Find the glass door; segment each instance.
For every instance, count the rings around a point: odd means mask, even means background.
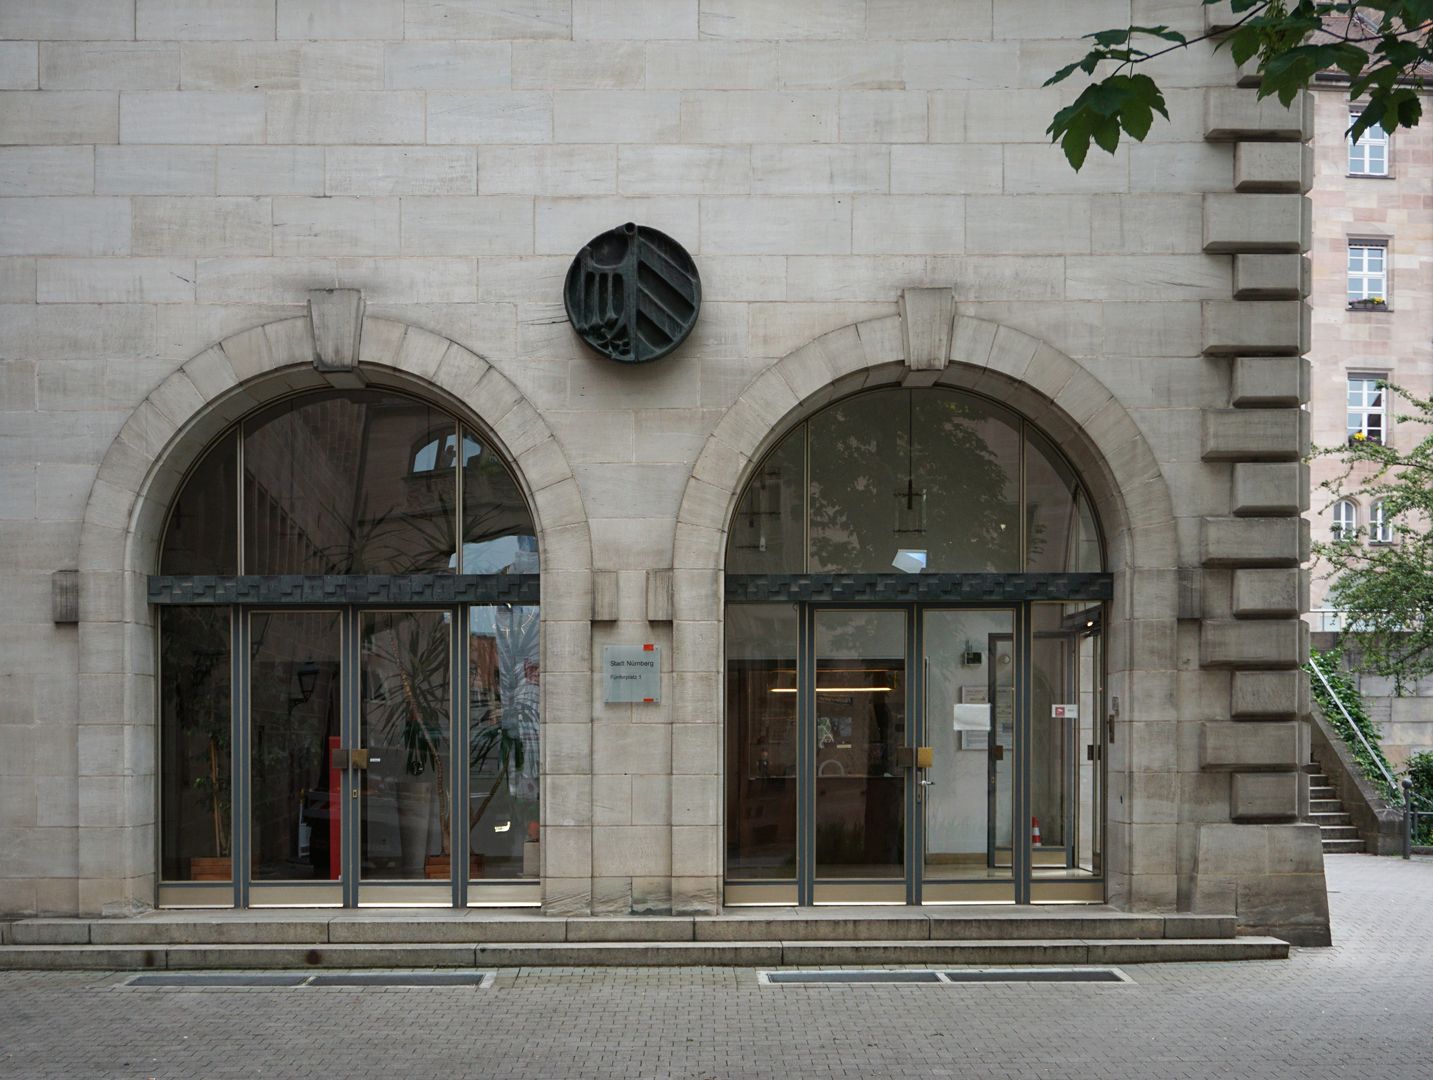
[[[908,790],[907,671],[907,610],[817,609],[813,613],[812,658],[805,704],[810,719],[813,815],[812,814],[813,903],[907,903],[908,891],[906,863]]]
[[[454,615],[448,610],[256,610],[246,615],[247,651],[238,731],[240,851],[238,902],[255,906],[452,905],[455,901],[451,820],[456,799],[452,766]]]
[[[1103,900],[1102,864],[1105,737],[1101,607],[1075,603],[1034,603],[1032,613],[1029,794],[1031,823],[1031,901],[1038,902]]]
[[[358,739],[351,756],[357,783],[357,900],[358,904],[452,905],[454,865],[452,815],[455,779],[451,753],[454,710],[452,668],[454,623],[451,612],[438,610],[358,611],[359,648]]]
[[[245,724],[240,727],[241,797],[248,813],[239,818],[244,831],[238,849],[248,856],[237,868],[247,881],[251,905],[341,906],[344,902],[344,827],[349,779],[343,764],[344,671],[342,611],[255,611],[248,615],[247,677],[243,682]]]
[[[920,612],[924,728],[920,742],[930,748],[931,765],[921,770],[919,801],[922,839],[919,902],[1012,902],[1016,899],[1013,858],[1016,664],[1014,646],[1015,614],[1014,610],[926,609]]]

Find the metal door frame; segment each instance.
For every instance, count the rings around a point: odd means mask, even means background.
[[[457,807],[466,805],[468,776],[465,768],[450,767],[449,813],[451,858],[448,897],[441,902],[435,899],[443,884],[412,881],[361,880],[362,824],[360,793],[364,770],[350,763],[343,768],[340,786],[340,878],[259,884],[258,895],[273,891],[275,900],[256,903],[252,867],[252,729],[251,684],[252,616],[331,612],[339,616],[339,748],[346,751],[361,749],[361,620],[366,613],[389,611],[425,611],[449,614],[449,732],[450,760],[456,762],[458,748],[466,745],[467,710],[459,689],[466,685],[466,653],[460,646],[466,606],[344,604],[323,606],[237,607],[231,610],[231,654],[234,702],[232,718],[231,789],[235,794],[231,811],[234,907],[330,906],[352,908],[363,906],[465,906],[468,862],[468,831],[457,829]],[[376,899],[384,891],[409,891],[410,896]],[[336,891],[338,903],[318,896]],[[314,899],[301,898],[305,889],[313,889]]]
[[[1104,899],[1103,849],[1100,870],[1090,879],[1058,879],[1036,882],[1030,831],[1020,825],[1032,817],[1033,722],[1033,604],[1041,601],[849,601],[818,599],[798,603],[797,688],[797,849],[796,902],[800,906],[900,902],[896,900],[816,899],[818,885],[825,890],[844,884],[872,887],[902,882],[906,905],[969,903],[1089,902]],[[927,745],[927,677],[924,661],[924,613],[938,610],[1009,611],[1012,621],[1011,643],[1014,667],[1012,754],[1012,822],[1011,899],[925,900],[924,869],[925,826],[918,769],[906,769],[903,836],[903,873],[899,879],[817,879],[815,861],[816,790],[815,625],[818,612],[903,611],[905,618],[906,749]],[[1106,744],[1103,716],[1104,672],[1097,672],[1091,691],[1098,745]],[[1106,754],[1101,753],[1096,827],[1102,842],[1107,808]],[[1077,842],[1069,821],[1079,810],[1067,805],[1064,844],[1069,863],[1070,844]],[[1066,772],[1079,770],[1078,756],[1065,746]],[[1077,663],[1077,633],[1070,633],[1070,646]],[[1102,646],[1097,662],[1105,664]],[[1035,892],[1048,894],[1037,901]],[[1067,663],[1068,673],[1079,674]]]

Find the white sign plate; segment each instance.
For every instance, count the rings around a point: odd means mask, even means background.
[[[1066,704],[1052,704],[1051,709],[1051,717],[1054,719],[1078,719],[1078,705],[1073,703]]]
[[[660,703],[660,647],[653,644],[636,645],[610,645],[603,648],[604,703]]]

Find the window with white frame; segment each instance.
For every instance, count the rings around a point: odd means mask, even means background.
[[[1370,513],[1369,539],[1374,543],[1391,544],[1394,540],[1394,528],[1386,513],[1384,502],[1380,500],[1371,506]]]
[[[1363,300],[1387,301],[1387,242],[1382,240],[1355,239],[1348,242],[1347,271],[1347,298],[1350,303]]]
[[[1389,136],[1379,124],[1374,124],[1355,141],[1351,136],[1348,140],[1348,174],[1360,176],[1387,176],[1389,159]],[[1352,111],[1349,120],[1351,128],[1360,115],[1358,111]]]
[[[1357,513],[1355,505],[1350,500],[1341,500],[1333,506],[1333,516],[1331,532],[1335,541],[1354,539],[1357,532]]]
[[[1365,441],[1380,444],[1385,442],[1387,431],[1387,394],[1382,375],[1367,373],[1350,373],[1347,380],[1347,398],[1346,421],[1347,437],[1350,442]]]

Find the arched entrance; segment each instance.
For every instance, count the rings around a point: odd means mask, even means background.
[[[497,890],[507,898],[537,900],[539,817],[539,584],[536,528],[517,484],[491,442],[449,413],[391,389],[330,390],[301,393],[264,407],[222,433],[193,469],[172,504],[149,597],[158,606],[161,902],[179,904],[226,899],[242,907],[281,904],[453,904]]]
[[[451,805],[461,798],[497,791],[482,816],[507,829],[488,828],[498,849],[486,850],[475,840],[471,848],[484,854],[481,873],[471,873],[474,862],[457,853],[454,839],[465,814],[452,812],[447,855],[451,877],[429,878],[429,855],[443,856],[440,825],[429,828],[430,851],[424,852],[422,878],[397,879],[386,896],[380,880],[395,881],[386,873],[402,863],[403,836],[396,823],[397,793],[393,793],[382,816],[390,817],[387,839],[373,849],[376,893],[362,902],[406,902],[405,891],[421,890],[427,903],[530,904],[545,902],[553,881],[565,881],[564,867],[548,867],[551,842],[555,836],[560,847],[588,829],[572,827],[566,819],[541,823],[538,843],[530,844],[530,823],[518,821],[518,811],[539,765],[535,756],[528,757],[521,724],[516,737],[524,752],[519,767],[510,724],[504,724],[493,707],[491,684],[485,706],[480,678],[469,702],[459,687],[468,688],[474,672],[487,671],[489,684],[501,678],[502,666],[483,665],[499,648],[495,629],[490,642],[463,649],[459,638],[484,636],[485,626],[474,627],[470,617],[473,609],[511,606],[515,611],[534,603],[532,564],[537,552],[521,550],[516,536],[535,537],[544,573],[562,584],[542,606],[538,669],[522,666],[523,686],[510,689],[509,696],[517,705],[506,710],[509,720],[541,689],[530,677],[545,680],[553,667],[554,638],[566,640],[566,629],[586,613],[582,603],[590,604],[591,548],[586,522],[571,471],[555,438],[527,399],[497,368],[455,342],[412,326],[361,316],[362,332],[357,367],[334,373],[319,370],[310,318],[290,319],[242,331],[193,358],[158,386],[128,419],[103,461],[87,507],[80,551],[80,682],[91,701],[107,706],[91,710],[77,728],[81,755],[95,763],[80,776],[80,799],[86,799],[88,787],[107,792],[122,780],[123,799],[111,800],[115,808],[91,843],[80,845],[80,909],[86,912],[174,902],[207,906],[255,899],[237,890],[236,881],[256,882],[249,848],[236,866],[233,862],[238,834],[230,789],[229,883],[193,882],[192,858],[223,847],[224,820],[217,845],[214,840],[214,817],[191,790],[185,851],[161,834],[168,826],[161,809],[163,787],[162,755],[180,750],[161,748],[158,707],[163,673],[158,625],[184,608],[178,619],[204,619],[194,613],[201,608],[229,607],[231,615],[241,606],[250,620],[246,648],[233,648],[238,639],[232,622],[225,627],[232,657],[246,657],[252,677],[254,637],[251,617],[262,611],[305,616],[337,610],[340,672],[338,734],[345,737],[345,716],[361,726],[365,689],[403,681],[390,666],[385,681],[377,653],[448,617],[455,637],[449,655],[448,679],[454,689],[450,712],[456,725],[467,708],[470,727],[466,734],[453,733],[448,752],[461,765],[461,741],[469,738],[468,753],[483,746],[478,720],[484,715],[508,738],[496,737],[485,768],[491,772],[506,751],[510,770],[503,783],[484,787],[481,775],[465,780],[468,771],[460,767],[448,779]],[[449,562],[428,559],[428,573],[405,573],[425,563],[394,545],[369,543],[348,561],[353,574],[321,574],[312,562],[300,560],[302,569],[290,574],[179,573],[184,557],[178,547],[172,551],[174,573],[156,578],[172,509],[181,501],[180,488],[203,468],[211,449],[236,432],[235,422],[256,423],[263,417],[270,421],[265,430],[272,432],[296,422],[294,411],[309,390],[326,395],[342,389],[367,387],[361,392],[400,399],[388,418],[405,434],[386,448],[385,460],[394,464],[385,480],[384,498],[396,498],[397,515],[416,531],[430,528],[429,515],[412,511],[423,506],[423,493],[442,489],[454,519],[454,539],[467,527],[495,529],[501,542],[475,550],[468,545]],[[282,664],[272,669],[276,677],[262,689],[287,713],[290,697],[315,701],[326,691],[320,656],[305,653],[286,669],[289,681],[281,687]],[[457,520],[464,478],[477,468],[480,483],[501,481],[509,486],[496,502],[503,510],[486,524]],[[353,864],[357,878],[340,868],[339,885],[337,899],[324,898],[323,903],[361,902],[349,882],[361,879],[362,835],[349,832],[340,813],[338,849]],[[244,739],[230,727],[231,759],[248,770],[242,755],[254,738],[252,719]],[[332,779],[321,774],[295,783],[318,798]],[[296,486],[314,479],[304,468],[315,463],[312,452],[295,458]],[[241,511],[237,500],[220,532],[237,538]],[[426,762],[421,774],[408,773],[406,750],[399,763],[407,776],[420,782],[438,783]],[[306,812],[308,865],[313,867],[317,808],[312,822]],[[346,729],[353,737],[337,749],[363,748],[361,727]],[[227,677],[236,689],[243,685],[229,662],[213,678]],[[263,558],[293,557],[296,548],[279,544]],[[364,673],[364,617],[368,622],[370,676]],[[285,830],[282,842],[299,849],[299,822],[294,820],[292,837]],[[207,756],[207,741],[196,740],[190,756],[201,761]],[[336,406],[337,394],[326,407],[353,414],[353,399]],[[123,755],[108,753],[118,736],[131,751]],[[324,556],[352,545],[317,544]],[[520,857],[500,847],[504,839],[522,847]],[[282,902],[282,888],[276,884],[268,902]],[[545,769],[543,784],[564,780]],[[326,834],[316,842],[320,852],[326,839],[332,851],[335,843]],[[519,507],[527,522],[521,529],[514,524]],[[279,641],[277,628],[263,639],[269,645]],[[475,441],[484,449],[475,461],[470,449]],[[287,535],[294,531],[289,524],[269,530]],[[320,706],[299,701],[294,713]],[[282,813],[300,814],[297,800]],[[264,518],[249,512],[243,520],[256,523]],[[413,618],[390,617],[396,612],[416,612]],[[438,817],[436,797],[429,805],[431,817]],[[465,573],[459,575],[459,559],[468,559]],[[467,483],[468,503],[473,503],[473,483]],[[302,639],[317,640],[306,628]],[[297,885],[315,884],[312,880],[297,879]],[[357,344],[359,336],[355,328],[349,338]],[[197,767],[191,779],[202,779]]]
[[[1096,901],[1104,899],[1104,622],[1112,587],[1089,494],[1069,464],[1039,428],[999,403],[971,392],[929,386],[880,388],[840,400],[793,427],[756,466],[738,500],[726,542],[726,899],[728,903],[922,903]]]

